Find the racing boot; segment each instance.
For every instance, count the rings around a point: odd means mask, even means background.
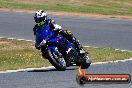
[[[85,49],[80,48],[79,51],[78,57],[83,58],[84,58],[85,54],[86,56],[86,51],[83,50]]]
[[[79,53],[79,55],[78,56],[82,58],[84,57],[86,53],[83,48],[81,44],[79,43],[79,39],[78,41],[74,41],[74,43],[76,47],[76,49]]]

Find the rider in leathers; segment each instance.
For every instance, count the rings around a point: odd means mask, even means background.
[[[55,21],[51,19],[47,19],[47,14],[44,12],[46,11],[40,10],[36,12],[34,18],[34,19],[36,23],[36,24],[33,29],[34,34],[37,38],[36,32],[37,33],[38,28],[43,25],[49,25],[49,26],[52,30],[54,32],[58,34],[60,34],[72,43],[76,46],[76,50],[79,52],[81,53],[79,53],[82,58],[85,52],[82,48],[82,47],[79,42],[79,40],[77,40],[71,32],[72,31],[66,30],[62,30],[60,25],[59,27],[59,25],[55,23]],[[36,49],[40,49],[40,47],[38,43],[37,42],[36,40],[35,45]]]

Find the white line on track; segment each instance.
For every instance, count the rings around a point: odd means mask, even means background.
[[[35,42],[33,40],[29,40],[23,39],[11,38],[0,37],[0,39],[9,39],[14,40],[12,39],[16,40],[25,41],[31,41]]]
[[[0,37],[1,38],[9,39],[13,39],[23,41],[32,41],[35,42],[32,40],[20,39],[14,38],[10,38]],[[115,49],[116,50],[124,51],[131,52],[132,52],[132,51],[127,50]],[[93,46],[83,46],[86,47],[91,47]],[[92,47],[94,48],[98,48],[100,47]]]
[[[24,69],[12,70],[0,71],[0,73],[6,73],[19,72],[29,71],[36,70],[43,70],[54,69],[54,66],[48,66],[48,67],[34,68],[28,68]],[[99,62],[93,63],[90,65],[102,64],[115,63],[121,62],[132,61],[132,58],[128,59],[122,60],[111,61],[105,62]],[[34,41],[32,40],[18,39],[16,38],[6,38],[4,39],[13,39],[23,41]],[[120,51],[125,51],[132,52],[132,51],[124,50],[122,50]],[[90,46],[83,46],[86,47],[92,47]],[[116,50],[120,50],[121,49],[114,49]],[[100,48],[98,47],[93,47],[96,48]],[[1,38],[5,38],[3,37],[0,37]]]
[[[100,62],[92,63],[92,65],[100,64],[104,64],[113,63],[124,62],[128,61],[132,61],[132,58],[128,59],[122,60],[111,61],[105,62]]]
[[[53,66],[49,66],[47,67],[35,68],[28,68],[24,69],[12,70],[0,71],[0,73],[7,73],[20,72],[30,71],[37,70],[44,70],[53,69],[55,67]]]

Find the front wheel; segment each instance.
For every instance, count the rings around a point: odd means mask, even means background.
[[[64,58],[60,52],[58,51],[57,53],[53,52],[49,49],[48,48],[47,53],[49,62],[59,71],[65,71],[66,69],[66,62]]]

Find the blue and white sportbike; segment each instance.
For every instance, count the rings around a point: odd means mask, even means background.
[[[79,52],[75,49],[75,45],[67,40],[67,39],[63,37],[63,36],[56,33],[51,30],[49,26],[45,25],[44,25],[40,27],[35,31],[37,31],[36,34],[36,43],[39,44],[41,52],[42,52],[42,56],[47,59],[49,60],[49,61],[57,70],[62,71],[66,70],[66,67],[72,66],[73,65],[80,66],[84,69],[88,68],[90,66],[91,62],[90,57],[89,59],[89,54],[87,53],[83,53],[85,54],[82,59],[79,55]]]

